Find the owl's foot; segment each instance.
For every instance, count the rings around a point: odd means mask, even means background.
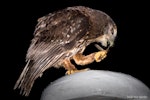
[[[86,55],[86,56],[81,53],[77,53],[77,54],[73,56],[73,59],[77,65],[83,65],[81,66],[89,64],[95,61],[94,60],[95,53],[90,53],[92,54]]]
[[[99,62],[105,58],[106,58],[107,54],[108,51],[106,50],[101,50],[103,51],[96,52],[94,58],[96,62]]]
[[[66,75],[74,74],[74,73],[87,71],[91,69],[87,68],[85,69],[79,70],[75,69],[77,70],[68,70],[66,73]]]
[[[65,59],[63,62],[63,67],[67,70],[66,74],[69,74],[67,75],[72,74],[78,71],[74,65],[70,62],[70,59]]]

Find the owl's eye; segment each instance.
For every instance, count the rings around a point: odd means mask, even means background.
[[[111,32],[112,36],[114,33],[114,29],[112,27]]]

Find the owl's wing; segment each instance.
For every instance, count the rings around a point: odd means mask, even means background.
[[[36,79],[47,69],[53,66],[54,66],[60,61],[65,58],[70,57],[74,53],[70,50],[76,49],[77,52],[79,50],[79,46],[83,45],[83,41],[85,41],[86,34],[88,33],[90,27],[89,23],[89,18],[83,14],[79,11],[75,10],[69,10],[65,9],[65,10],[60,11],[48,14],[48,15],[38,19],[38,23],[35,30],[34,35],[34,37],[28,50],[26,58],[27,63],[23,71],[15,85],[14,89],[19,88],[21,88],[21,94],[28,96],[35,80]]]

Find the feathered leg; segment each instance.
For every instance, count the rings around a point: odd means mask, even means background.
[[[107,54],[107,50],[104,50],[97,52],[89,54],[90,55],[86,55],[86,56],[81,53],[77,53],[74,57],[73,55],[73,58],[76,64],[81,65],[86,65],[91,63],[95,61],[98,62],[99,62],[105,58],[106,58]]]
[[[64,68],[68,71],[65,73],[69,75],[74,73],[84,71],[89,69],[78,70],[72,63],[71,63],[69,59],[65,59],[63,63]]]
[[[98,62],[99,62],[104,59],[107,55],[107,50],[103,50],[98,52],[97,52],[89,54],[90,55],[86,55],[86,56],[81,53],[77,53],[77,54],[73,56],[73,58],[76,64],[81,65],[86,65],[91,63],[95,61]],[[77,69],[70,61],[70,59],[66,59],[63,61],[63,65],[66,70],[67,70],[66,74],[72,74],[77,72],[86,71],[90,69],[88,68],[80,70]]]

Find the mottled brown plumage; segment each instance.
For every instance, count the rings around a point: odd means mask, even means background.
[[[36,26],[34,34],[34,38],[32,40],[26,56],[26,61],[27,63],[23,71],[15,85],[14,89],[19,88],[21,89],[21,94],[28,96],[35,80],[42,75],[45,70],[52,67],[59,68],[63,66],[64,64],[64,59],[66,59],[70,60],[74,58],[73,56],[84,51],[85,47],[94,42],[101,42],[103,46],[107,46],[107,42],[109,42],[111,47],[113,43],[116,36],[116,27],[114,22],[113,21],[108,15],[103,12],[86,7],[81,6],[77,6],[75,7],[69,7],[65,9],[51,13],[43,17],[38,19],[38,23]],[[112,34],[112,32],[115,32],[115,33]]]

